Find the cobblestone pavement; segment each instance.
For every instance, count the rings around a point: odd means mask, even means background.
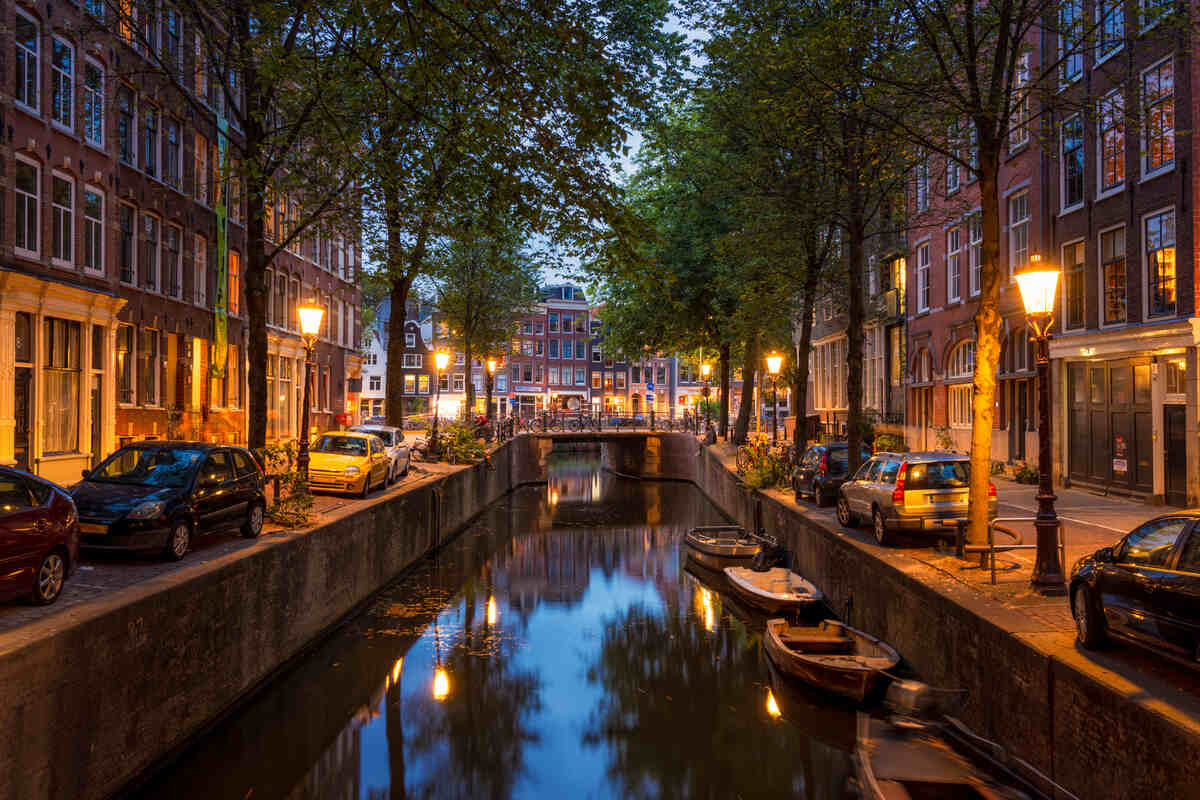
[[[259,540],[246,540],[235,534],[217,534],[193,539],[191,552],[179,562],[164,561],[156,554],[125,556],[119,554],[82,552],[80,562],[68,580],[58,601],[51,606],[34,606],[23,599],[0,605],[0,633],[12,631],[34,621],[61,616],[64,623],[80,612],[86,604],[122,589],[161,578],[167,579],[174,573],[214,561],[231,553],[277,539],[300,535],[330,518],[351,512],[362,505],[375,503],[447,472],[463,468],[440,464],[414,463],[408,477],[387,490],[376,490],[368,500],[343,496],[322,494],[315,497],[313,525],[306,529],[290,531],[268,524]]]

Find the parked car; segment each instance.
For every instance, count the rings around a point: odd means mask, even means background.
[[[3,571],[0,581],[0,600],[29,595],[35,604],[52,604],[60,595],[66,580],[77,562],[80,532],[76,506],[65,489],[42,479],[16,469],[0,467],[0,565]]]
[[[392,483],[408,474],[411,460],[411,447],[404,442],[404,434],[402,430],[395,427],[379,424],[364,424],[350,427],[350,431],[372,434],[379,437],[383,442],[390,461],[387,483]]]
[[[791,479],[792,487],[797,503],[806,495],[812,497],[817,506],[822,507],[832,504],[836,498],[838,489],[847,477],[848,467],[848,443],[841,442],[824,445],[812,445],[807,448],[794,471]],[[869,449],[863,448],[861,463],[872,457]]]
[[[317,436],[310,447],[309,483],[310,489],[354,493],[366,497],[372,489],[387,485],[391,459],[386,452],[383,441],[375,434],[350,431],[330,431]]]
[[[257,460],[244,448],[203,443],[173,442],[141,442],[121,448],[93,469],[83,471],[83,481],[70,489],[79,511],[83,548],[99,550],[160,551],[169,561],[184,558],[194,536],[239,529],[244,537],[255,538],[262,532],[265,511],[264,474]]]
[[[1080,645],[1091,650],[1102,645],[1111,634],[1152,649],[1193,667],[1200,667],[1200,509],[1160,515],[1137,527],[1113,546],[1104,548],[1079,560],[1072,568],[1069,581],[1069,596]]]
[[[912,453],[879,453],[863,464],[854,476],[840,486],[837,507],[838,520],[844,527],[856,527],[861,519],[871,519],[874,537],[882,545],[890,544],[894,530],[915,533],[932,532],[947,536],[956,526],[958,521],[967,519],[969,458],[962,454],[936,451]],[[994,484],[989,481],[989,518],[996,516],[996,493]]]

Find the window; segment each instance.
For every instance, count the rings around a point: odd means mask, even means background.
[[[631,368],[632,376],[632,383],[637,384],[642,383],[641,378],[641,368],[638,366],[634,366]]]
[[[1126,322],[1127,316],[1126,270],[1125,232],[1123,227],[1100,234],[1101,265],[1104,297],[1104,324],[1113,324]]]
[[[416,389],[416,376],[412,375],[403,375],[403,386],[402,393],[411,395],[415,393]],[[372,380],[378,382],[377,377],[373,377]],[[379,389],[371,388],[374,391]]]
[[[119,11],[118,28],[118,33],[120,37],[132,46],[135,40],[136,9],[133,0],[118,0]]]
[[[1147,273],[1150,285],[1149,306],[1150,315],[1173,315],[1176,310],[1175,214],[1173,210],[1146,217],[1144,224],[1144,237]]]
[[[539,320],[535,322],[534,330],[536,335],[540,336],[544,335],[545,331],[545,326],[543,321]]]
[[[69,43],[57,37],[53,37],[51,59],[51,108],[52,120],[57,124],[69,129],[73,129],[74,119],[74,49]]]
[[[15,248],[28,254],[36,255],[39,251],[40,215],[40,170],[38,166],[22,159],[18,158],[15,165],[16,231]]]
[[[164,10],[162,40],[164,65],[177,75],[182,68],[181,24],[179,12],[168,8]]]
[[[159,222],[158,218],[148,214],[143,214],[141,249],[139,255],[139,263],[142,285],[149,290],[161,290],[158,273]]]
[[[586,351],[586,341],[579,339],[575,340],[574,355],[575,359],[584,360],[587,358]]]
[[[1080,31],[1083,15],[1082,0],[1066,0],[1059,9],[1059,19],[1058,56],[1061,63],[1061,82],[1065,84],[1070,83],[1078,79],[1082,73],[1083,57],[1080,45]]]
[[[410,332],[405,334],[405,346],[411,348],[415,348],[416,344],[416,334]]]
[[[85,7],[88,13],[100,20],[104,19],[105,0],[84,0]]]
[[[540,356],[544,355],[544,341],[539,340],[535,342],[535,355]]]
[[[1115,189],[1123,185],[1125,178],[1125,146],[1123,97],[1120,91],[1113,91],[1101,100],[1099,111],[1100,169],[1100,191],[1104,193]]]
[[[158,173],[157,167],[158,161],[158,111],[154,106],[145,105],[142,111],[141,144],[140,153],[142,170],[149,176],[157,177]]]
[[[17,104],[39,114],[40,70],[39,48],[40,34],[36,21],[17,10],[14,32],[16,75],[14,100]]]
[[[193,264],[193,300],[197,306],[208,308],[207,290],[208,284],[207,261],[207,241],[202,235],[196,235],[194,239]]]
[[[117,331],[117,379],[118,401],[124,404],[130,404],[134,403],[133,364],[133,327],[129,325],[119,325]]]
[[[1009,272],[1010,277],[1025,266],[1028,262],[1029,252],[1029,236],[1030,213],[1027,192],[1023,192],[1010,198],[1008,202],[1010,247],[1009,248],[1010,259]]]
[[[601,351],[599,347],[592,347],[592,362],[597,363],[601,363]],[[611,358],[608,364],[611,368]]]
[[[133,207],[122,203],[119,209],[119,254],[120,280],[125,283],[134,284],[136,279],[135,258],[135,234],[134,229],[135,211]]]
[[[580,313],[575,316],[575,325],[574,329],[576,333],[587,333],[587,321],[586,314]]]
[[[955,149],[954,157],[947,157],[946,162],[946,195],[952,194],[958,190],[960,186],[960,170],[957,158],[959,150]],[[952,126],[950,133],[952,141],[956,141],[958,136],[958,130],[957,126]]]
[[[982,266],[982,223],[980,214],[973,214],[968,221],[969,251],[969,292],[971,296],[977,296],[981,290]]]
[[[137,368],[138,386],[138,396],[140,404],[146,406],[158,406],[160,397],[159,390],[159,334],[157,330],[142,328],[138,337],[138,364]]]
[[[555,333],[559,331],[559,315],[556,313],[549,313],[548,318],[548,329],[550,333]]]
[[[465,375],[462,373],[455,373],[453,376],[453,392],[461,392],[465,391]]]
[[[382,391],[382,377],[378,375],[371,375],[368,379],[368,390],[375,392]],[[406,376],[406,380],[410,379],[414,376]],[[411,392],[406,383],[406,388],[411,394]]]
[[[949,358],[947,364],[947,379],[964,379],[973,377],[976,351],[974,340],[968,340],[958,345]]]
[[[928,311],[930,307],[930,277],[929,273],[930,261],[929,243],[917,247],[917,298],[918,310],[922,312]]]
[[[100,66],[87,59],[84,66],[83,97],[83,124],[85,141],[102,148],[105,140],[104,107],[104,73]]]
[[[1138,0],[1138,4],[1140,21],[1143,30],[1153,26],[1159,21],[1164,14],[1170,10],[1171,6],[1169,0]]]
[[[1154,519],[1134,531],[1118,546],[1117,561],[1121,563],[1151,566],[1166,566],[1169,562],[1177,539],[1188,526],[1189,520],[1185,518]]]
[[[73,261],[73,232],[74,228],[73,217],[73,195],[74,185],[71,179],[52,173],[51,194],[52,232],[51,253],[53,260],[69,267]]]
[[[1063,211],[1071,210],[1081,206],[1084,198],[1084,161],[1082,117],[1077,114],[1062,123],[1060,135],[1061,177],[1062,207]]]
[[[430,379],[428,375],[423,374],[418,376],[418,392],[421,394],[430,394]]]
[[[1011,116],[1011,125],[1009,135],[1009,151],[1014,151],[1026,145],[1029,139],[1030,104],[1029,100],[1030,62],[1031,54],[1023,53],[1017,61],[1013,84],[1013,94]]]
[[[559,341],[556,339],[550,339],[548,342],[548,358],[553,359],[559,359]]]
[[[562,332],[567,333],[571,332],[572,326],[572,315],[569,313],[564,313],[561,315],[562,327]]]
[[[232,316],[238,316],[240,312],[240,298],[241,294],[240,275],[240,252],[231,250],[228,256],[228,294],[227,301],[228,313]],[[328,313],[322,321],[328,325]]]
[[[961,246],[960,239],[962,231],[958,228],[952,228],[947,235],[947,269],[948,291],[948,302],[958,301],[961,297]]]
[[[102,193],[88,186],[85,190],[83,210],[84,220],[84,259],[83,263],[85,270],[100,274],[105,274],[103,241],[104,197]]]
[[[947,363],[947,380],[963,381],[948,387],[949,415],[951,427],[965,428],[971,426],[973,419],[973,410],[972,406],[973,388],[969,380],[973,376],[975,360],[975,341],[967,341],[960,344],[952,353]]]
[[[1073,243],[1063,247],[1064,287],[1064,327],[1069,330],[1084,327],[1084,314],[1085,246],[1083,242]]]
[[[135,145],[134,138],[136,125],[135,114],[135,102],[132,89],[122,84],[117,90],[118,122],[118,155],[121,162],[130,165],[135,165]]]
[[[600,390],[604,389],[604,385],[603,374],[599,372],[593,372],[591,375],[591,389]],[[611,380],[608,381],[608,389],[612,390]]]
[[[417,353],[404,353],[402,365],[405,368],[419,369],[422,365],[422,356]]]
[[[616,388],[622,390],[626,388],[626,375],[622,372],[618,372],[616,375]]]
[[[44,453],[76,452],[78,446],[80,391],[80,363],[81,327],[79,322],[47,317],[44,321],[44,403],[43,407]]]
[[[560,385],[560,371],[558,367],[549,367],[548,372],[548,383],[555,385]]]
[[[586,375],[586,370],[583,368],[575,368],[575,385],[580,386],[586,386],[587,382]]]
[[[1174,164],[1174,106],[1173,61],[1168,58],[1145,72],[1142,77],[1142,97],[1144,109],[1143,175],[1148,175],[1157,171],[1169,169]]]
[[[1122,0],[1096,0],[1096,13],[1099,26],[1098,60],[1104,60],[1123,45],[1124,35],[1124,9]]]
[[[916,169],[915,188],[915,195],[916,207],[919,212],[928,210],[929,206],[929,167],[927,157],[918,162]]]
[[[1165,394],[1170,395],[1186,395],[1186,361],[1182,359],[1172,359],[1166,361],[1163,366],[1165,373]]]
[[[197,132],[194,139],[194,173],[193,182],[195,199],[206,206],[208,202],[208,184],[209,180],[208,169],[208,146],[206,138]]]
[[[172,187],[179,188],[181,181],[181,140],[180,125],[178,121],[168,116],[164,124],[162,167],[162,176],[164,181]]]
[[[165,228],[165,234],[162,265],[163,265],[165,290],[168,296],[177,298],[181,296],[181,249],[182,231],[179,227],[168,224]]]

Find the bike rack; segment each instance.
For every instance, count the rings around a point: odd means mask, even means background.
[[[988,525],[988,545],[965,545],[966,520],[959,520],[956,524],[956,556],[961,559],[968,553],[980,553],[980,568],[990,567],[992,585],[996,584],[996,553],[1017,550],[1037,550],[1037,544],[1025,544],[1021,534],[998,523],[1021,522],[1037,522],[1037,517],[1009,517],[992,519]],[[1066,564],[1065,543],[1065,529],[1062,519],[1057,519],[1058,544],[1060,563]],[[995,545],[994,535],[997,531],[1011,537],[1015,543],[1006,545]]]

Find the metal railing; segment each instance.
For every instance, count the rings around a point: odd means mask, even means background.
[[[990,568],[992,585],[996,584],[996,553],[1017,550],[1037,550],[1037,544],[1025,544],[1022,535],[1018,532],[999,524],[1013,522],[1037,522],[1037,517],[1010,517],[993,519],[989,522],[987,545],[969,545],[965,543],[967,520],[958,520],[956,527],[956,556],[961,559],[968,553],[980,553],[980,568]],[[1057,526],[1060,563],[1066,564],[1065,543],[1065,530],[1062,519],[1057,519]],[[1012,538],[1013,544],[1001,545],[995,544],[994,535],[998,531]]]

